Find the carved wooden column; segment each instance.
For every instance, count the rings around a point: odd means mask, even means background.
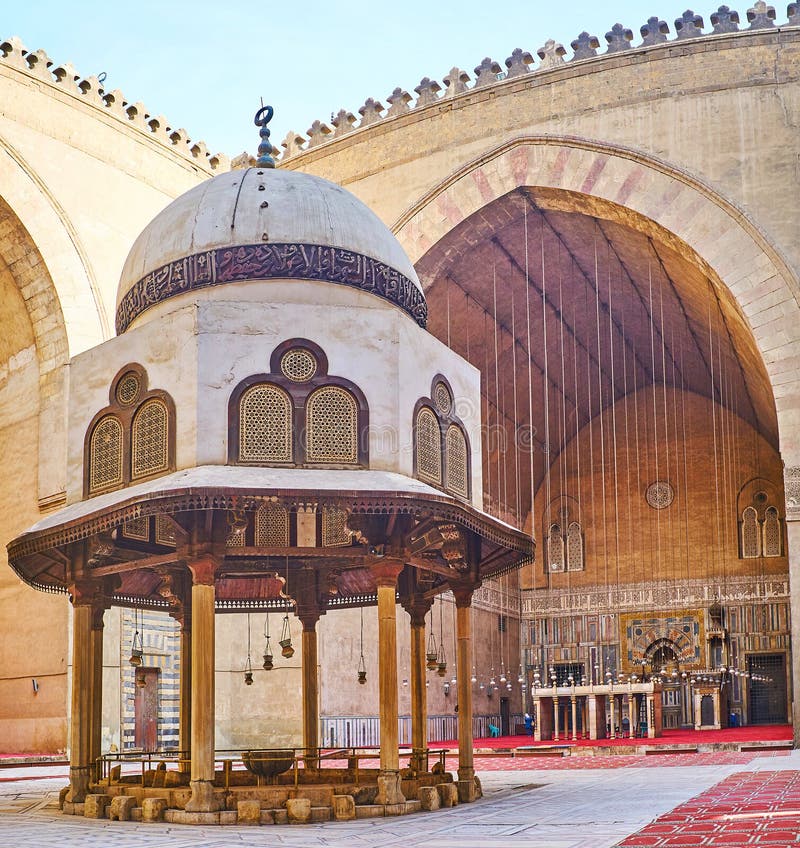
[[[74,585],[70,592],[73,609],[73,638],[71,710],[69,740],[70,744],[70,788],[65,800],[71,804],[83,803],[88,792],[92,768],[92,730],[94,710],[93,699],[93,667],[94,653],[92,630],[94,612],[92,588]]]
[[[186,807],[187,812],[215,812],[221,808],[221,803],[214,795],[213,787],[215,760],[215,595],[214,576],[219,563],[211,554],[203,554],[187,563],[192,576],[191,703],[191,779],[192,796]]]
[[[105,606],[96,603],[92,608],[92,619],[90,636],[91,666],[91,700],[92,708],[90,742],[90,762],[92,766],[92,780],[99,780],[101,776],[98,761],[102,753],[102,716],[103,694],[103,650],[104,618]]]
[[[471,603],[473,588],[453,588],[456,605],[457,656],[456,669],[459,708],[458,719],[459,758],[458,779],[458,790],[460,802],[472,802],[477,798],[473,752],[473,731],[472,726],[473,714],[471,672]]]
[[[191,765],[192,665],[192,629],[191,606],[185,603],[182,612],[175,616],[180,625],[179,691],[179,749],[182,753],[179,765],[179,770],[184,773],[189,772]]]
[[[297,611],[302,624],[302,690],[303,712],[303,745],[306,750],[306,768],[314,768],[318,765],[319,735],[319,694],[318,671],[318,647],[316,626],[320,616],[319,609],[302,608]]]
[[[416,772],[425,771],[427,764],[427,702],[426,671],[425,618],[431,606],[431,601],[416,595],[406,601],[404,605],[410,617],[410,674],[411,708],[412,766]]]
[[[396,631],[396,590],[397,578],[403,567],[403,562],[388,560],[372,567],[377,586],[378,609],[380,741],[380,771],[378,779],[378,792],[375,803],[389,805],[405,803],[405,798],[402,793],[399,769],[397,662]]]

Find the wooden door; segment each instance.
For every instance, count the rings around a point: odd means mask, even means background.
[[[151,667],[141,667],[136,670],[134,703],[135,725],[134,746],[145,751],[156,751],[158,746],[158,695],[159,669]]]
[[[508,698],[500,698],[500,711],[501,735],[504,736],[510,735],[510,707]]]

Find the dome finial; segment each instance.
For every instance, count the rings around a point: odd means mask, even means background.
[[[269,140],[270,132],[267,125],[272,119],[274,112],[273,107],[269,105],[262,106],[255,115],[254,121],[255,125],[260,127],[260,135],[261,141],[258,148],[258,156],[256,164],[258,167],[275,168],[275,162],[271,154],[278,151],[272,145]]]

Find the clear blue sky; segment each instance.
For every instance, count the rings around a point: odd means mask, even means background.
[[[383,100],[398,84],[411,92],[424,75],[441,81],[454,64],[471,72],[486,55],[502,64],[516,46],[534,53],[550,37],[564,44],[570,56],[569,43],[584,29],[601,39],[617,20],[633,30],[637,45],[640,26],[654,13],[669,23],[671,31],[687,0],[625,0],[558,2],[503,0],[496,2],[409,0],[394,2],[355,0],[271,0],[267,2],[232,0],[139,0],[86,2],[82,0],[8,0],[3,5],[1,38],[18,35],[29,50],[44,49],[57,64],[70,61],[82,76],[107,72],[106,90],[120,89],[130,102],[142,101],[152,114],[164,114],[172,127],[184,127],[195,140],[205,140],[211,150],[235,155],[245,149],[254,153],[259,139],[251,121],[261,98],[275,106],[272,140],[278,144],[290,128],[303,135],[314,119],[329,121],[331,113],[345,107],[355,114],[368,96]],[[695,8],[709,26],[710,7]],[[750,1],[738,7],[743,22]],[[779,20],[785,19],[785,1],[778,9]]]

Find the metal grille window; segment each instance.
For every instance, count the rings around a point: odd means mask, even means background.
[[[281,360],[281,372],[288,378],[296,382],[306,382],[312,378],[316,372],[317,368],[317,362],[314,356],[307,350],[303,348],[296,348],[284,354]]]
[[[437,418],[431,409],[424,407],[417,414],[415,431],[417,466],[417,474],[420,479],[441,486],[442,478],[442,466],[441,433],[439,423]]]
[[[584,569],[584,561],[583,538],[580,524],[576,522],[572,522],[568,525],[566,545],[567,567],[568,571],[579,571]]]
[[[172,520],[162,515],[157,515],[155,525],[155,539],[157,544],[174,547],[177,545],[175,526]]]
[[[763,551],[765,557],[777,557],[781,556],[781,527],[777,509],[774,507],[768,507],[765,513],[765,517],[763,525]]]
[[[583,663],[554,663],[552,668],[555,673],[557,686],[564,686],[569,685],[572,683],[579,685],[584,677],[585,667]]]
[[[125,406],[129,406],[139,398],[141,387],[140,377],[132,371],[123,375],[118,384],[116,390],[116,398],[120,405]]]
[[[226,547],[232,548],[235,547],[243,547],[246,543],[246,528],[231,529],[226,538]]]
[[[286,392],[276,386],[268,384],[258,384],[248,388],[241,397],[240,404],[239,461],[245,462],[280,463],[291,463],[293,458],[291,402]]]
[[[168,470],[169,465],[168,454],[168,410],[165,403],[159,399],[152,399],[143,403],[133,419],[132,428],[131,479],[137,479]]]
[[[452,397],[448,388],[443,382],[439,382],[435,385],[433,396],[437,408],[444,416],[450,413],[453,404]]]
[[[125,522],[122,529],[122,534],[125,538],[130,539],[144,541],[149,541],[150,531],[150,519],[147,517],[139,517]]]
[[[743,558],[756,558],[761,555],[760,534],[756,510],[752,507],[748,507],[742,512],[741,533],[741,549]]]
[[[287,547],[289,543],[289,515],[287,509],[276,503],[268,503],[262,505],[255,513],[255,545],[262,547]]]
[[[550,525],[548,533],[547,546],[548,563],[550,571],[564,571],[564,541],[559,524],[554,523]]]
[[[322,544],[326,547],[342,547],[351,545],[351,536],[346,526],[348,511],[340,507],[332,506],[323,506],[322,511]]]
[[[120,485],[123,481],[123,431],[121,422],[114,415],[108,415],[99,420],[90,436],[89,457],[89,492],[93,493],[116,485]]]
[[[446,431],[446,487],[448,491],[462,498],[467,498],[469,493],[467,450],[466,438],[460,428],[451,424]]]
[[[328,463],[355,464],[358,460],[358,408],[354,397],[347,390],[334,386],[326,386],[315,391],[308,399],[306,409],[306,458],[309,463]]]

